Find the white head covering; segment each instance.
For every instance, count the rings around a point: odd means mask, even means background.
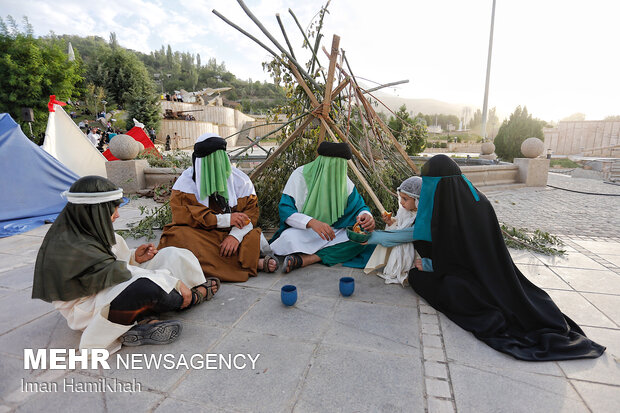
[[[241,198],[256,194],[253,184],[248,176],[243,172],[237,168],[231,165],[231,175],[227,178],[228,203],[231,208],[236,206],[239,198]],[[201,201],[199,193],[199,184],[193,180],[192,175],[194,175],[194,167],[196,171],[195,175],[196,179],[200,179],[201,173],[201,165],[200,158],[196,158],[194,165],[185,170],[173,186],[173,189],[186,193],[194,194],[199,202],[209,208],[209,196]],[[205,133],[196,139],[196,143],[215,137],[221,137],[217,134],[213,133]]]

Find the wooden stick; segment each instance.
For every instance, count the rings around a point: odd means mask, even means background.
[[[289,12],[293,18],[298,27],[302,34],[308,46],[308,47],[312,53],[314,59],[311,68],[312,71],[314,71],[314,63],[318,64],[319,68],[321,67],[318,58],[316,51],[315,51],[305,33],[292,9],[289,8]],[[325,80],[325,75],[323,71],[321,70],[322,75]],[[319,35],[321,34],[317,34],[317,40]]]
[[[326,83],[325,84],[325,88],[322,111],[322,117],[325,118],[329,117],[329,113],[331,108],[332,92],[334,78],[335,68],[337,61],[339,47],[340,37],[336,35],[333,35],[331,53],[329,60],[329,65]],[[321,144],[324,140],[327,129],[323,124],[322,126],[319,135],[318,143]]]
[[[281,57],[272,50],[267,46],[252,35],[234,23],[229,20],[218,12],[217,10],[213,9],[212,12],[221,19],[228,24],[252,40],[271,54],[277,59],[281,61]]]
[[[313,107],[315,108],[321,105],[320,104],[301,76],[299,72],[292,62],[289,62],[289,66],[292,72],[298,83],[302,88],[305,92],[310,100]]]
[[[391,140],[397,150],[413,171],[417,174],[419,174],[419,171],[416,165],[415,165],[401,145],[393,135],[387,126],[376,113],[370,104],[364,98],[360,89],[356,87],[356,91],[363,102],[367,112],[371,115],[374,120],[376,120]]]
[[[363,91],[364,94],[373,92],[381,89],[384,88],[397,85],[408,83],[410,81],[407,79],[405,80],[397,81],[385,84],[380,85],[373,88],[372,89],[364,90]]]
[[[279,14],[280,13],[276,13],[276,18],[277,20],[283,35],[288,46],[290,52],[294,59],[296,57],[293,50],[284,27]]]
[[[335,142],[338,140],[333,133],[332,128],[335,129],[341,138],[341,140],[349,144],[350,147],[353,154],[363,163],[366,168],[370,169],[370,165],[363,156],[350,142],[348,138],[329,117],[326,121],[326,119],[320,117],[319,119],[321,120],[322,126],[330,135]]]
[[[332,91],[334,78],[335,68],[337,61],[339,51],[339,47],[340,37],[334,34],[333,36],[330,59],[328,71],[327,80],[325,85],[324,102],[332,103],[331,102]],[[328,118],[331,105],[323,105],[323,117]]]
[[[312,116],[308,116],[296,130],[283,142],[278,147],[266,160],[255,168],[250,175],[251,180],[255,178],[268,166],[293,142],[295,138],[302,134],[306,127],[309,125],[313,118]]]
[[[332,93],[332,96],[338,96],[342,91],[349,83],[350,81],[349,77],[346,77],[334,90]]]
[[[372,200],[375,205],[379,210],[382,215],[386,210],[379,199],[361,173],[351,159],[347,161],[349,167],[354,173],[364,188],[370,196]]]
[[[316,89],[320,90],[321,88],[318,84],[288,52],[279,43],[270,33],[263,25],[254,15],[245,4],[243,0],[237,0],[238,3],[242,8],[247,15],[272,42],[283,54],[296,65],[302,75],[303,74],[316,88]]]

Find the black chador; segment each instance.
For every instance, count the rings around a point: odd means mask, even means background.
[[[599,357],[606,349],[587,338],[581,328],[561,311],[547,294],[528,280],[514,264],[504,241],[495,212],[489,201],[465,177],[456,163],[446,155],[436,155],[422,167],[423,186],[414,231],[415,247],[422,256],[432,259],[433,272],[410,270],[409,281],[414,290],[430,304],[464,329],[469,331],[492,348],[521,360],[544,361]]]

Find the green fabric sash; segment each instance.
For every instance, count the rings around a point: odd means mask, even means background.
[[[347,192],[347,162],[344,158],[322,156],[318,156],[316,160],[304,166],[303,175],[307,186],[308,192],[303,208],[301,212],[327,224],[331,225],[339,219],[344,213],[346,207],[348,195]]]
[[[215,193],[216,193],[228,200],[229,196],[227,186],[227,181],[232,171],[231,165],[227,153],[223,150],[218,150],[200,159],[201,159],[201,171],[199,191],[201,201]]]

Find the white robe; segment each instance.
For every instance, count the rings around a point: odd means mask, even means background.
[[[180,281],[190,288],[206,282],[202,269],[198,260],[189,250],[172,247],[163,248],[149,261],[139,264],[135,260],[135,250],[130,250],[122,237],[116,234],[116,245],[111,249],[118,259],[128,263],[127,267],[132,274],[132,278],[124,282],[107,288],[93,295],[69,301],[52,301],[55,308],[65,317],[70,328],[76,330],[84,330],[78,349],[107,349],[111,353],[118,351],[121,346],[119,337],[130,329],[133,325],[122,325],[111,322],[107,319],[109,311],[109,305],[124,289],[139,278],[147,278],[154,282],[168,294],[174,289],[178,291]]]
[[[314,230],[306,227],[307,223],[313,218],[305,214],[297,212],[288,217],[285,222],[290,227],[283,231],[279,237],[271,245],[272,251],[277,255],[284,256],[293,253],[314,254],[320,250],[349,240],[345,228],[336,229],[332,227],[336,237],[330,241],[322,239]],[[294,170],[284,188],[283,193],[294,199],[297,210],[300,211],[304,206],[308,192],[303,172],[304,165]],[[347,176],[347,197],[351,194],[354,188],[353,182]],[[367,214],[371,215],[370,212],[364,210],[358,215]]]
[[[386,284],[399,283],[404,286],[407,279],[409,270],[414,267],[415,252],[413,242],[390,247],[385,247],[381,245],[377,245],[364,270],[367,275],[376,270],[378,276],[384,279]],[[404,229],[412,226],[416,216],[415,212],[409,211],[400,206],[396,218],[396,222],[385,229],[387,230]]]

